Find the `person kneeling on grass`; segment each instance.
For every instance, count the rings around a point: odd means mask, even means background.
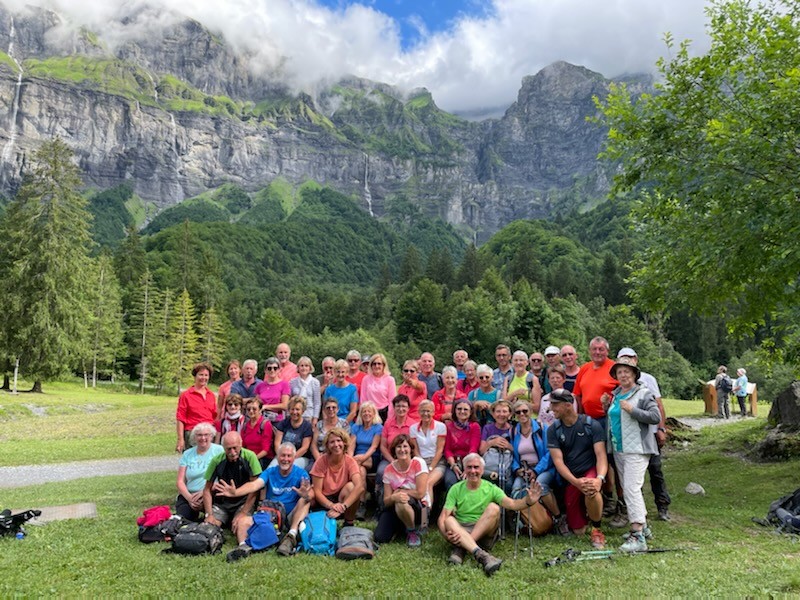
[[[353,525],[360,498],[364,490],[364,485],[358,464],[347,452],[350,436],[346,431],[340,428],[334,428],[327,432],[324,441],[325,452],[314,464],[310,472],[313,487],[315,504],[326,510],[329,518],[343,518],[346,525]]]
[[[461,565],[467,553],[471,553],[487,575],[491,575],[500,568],[502,561],[488,552],[497,540],[501,514],[500,507],[518,511],[531,506],[539,501],[541,494],[541,488],[538,482],[534,482],[523,497],[513,500],[506,496],[502,490],[491,482],[482,479],[485,466],[484,459],[474,452],[466,456],[463,461],[466,479],[455,484],[448,492],[438,523],[440,531],[447,541],[453,546],[448,562],[455,565]]]
[[[296,449],[292,443],[286,442],[279,446],[277,459],[279,465],[267,468],[258,478],[239,487],[223,481],[216,482],[214,489],[219,495],[230,498],[242,497],[266,488],[266,499],[283,504],[290,526],[289,531],[277,548],[278,555],[288,556],[292,554],[297,544],[298,529],[301,522],[308,514],[313,492],[307,472],[294,464]],[[232,562],[248,556],[252,550],[246,543],[242,543],[228,554],[228,561]],[[246,530],[252,525],[253,519],[250,515],[242,518],[240,526]]]
[[[384,510],[381,514],[375,532],[375,541],[379,544],[390,542],[400,531],[406,534],[406,540],[409,547],[416,548],[421,545],[419,529],[424,505],[428,504],[429,500],[427,496],[428,468],[424,460],[419,457],[412,458],[412,448],[409,436],[400,433],[391,443],[391,452],[394,459],[386,468],[383,479],[384,487]]]
[[[241,498],[229,498],[219,493],[217,485],[221,482],[229,482],[237,488],[255,480],[262,472],[259,460],[253,452],[243,448],[240,433],[233,431],[225,434],[222,439],[224,453],[213,458],[210,463],[206,472],[206,483],[203,493],[203,504],[207,522],[220,527],[230,526],[240,546],[244,544],[247,537],[247,532],[256,500],[256,493],[252,492]]]

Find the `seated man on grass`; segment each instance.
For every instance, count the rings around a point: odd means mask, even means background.
[[[603,498],[601,492],[608,469],[605,434],[600,424],[586,415],[577,413],[573,405],[574,396],[565,389],[558,389],[550,393],[550,409],[557,420],[547,429],[547,443],[554,466],[566,485],[564,496],[567,524],[578,535],[582,535],[588,523],[591,522],[591,544],[598,549],[605,548],[605,537],[600,528],[603,509]]]
[[[236,498],[255,493],[262,489],[266,489],[266,499],[283,504],[290,526],[289,531],[277,549],[278,554],[288,556],[292,554],[297,543],[298,528],[303,519],[308,515],[310,502],[313,497],[309,476],[305,470],[294,464],[296,452],[295,446],[289,442],[283,442],[278,449],[278,465],[267,468],[259,477],[238,487],[221,480],[215,484],[214,489],[219,495],[229,498]],[[228,554],[228,560],[232,562],[248,556],[252,550],[245,542]],[[253,519],[249,515],[241,519],[240,527],[246,531],[252,525]]]
[[[256,493],[252,492],[241,498],[229,498],[218,493],[218,484],[223,481],[237,488],[255,480],[261,473],[261,467],[256,454],[242,447],[242,439],[238,432],[233,431],[225,434],[222,439],[224,453],[213,458],[210,463],[206,472],[206,483],[203,493],[203,504],[207,522],[221,527],[230,526],[240,546],[244,545],[251,515],[255,506]]]
[[[496,541],[500,525],[501,507],[512,510],[521,510],[538,502],[541,495],[541,486],[535,481],[522,498],[511,500],[499,487],[482,478],[485,466],[483,458],[474,452],[466,456],[463,460],[466,479],[460,481],[450,488],[438,521],[440,531],[453,548],[448,560],[449,564],[460,565],[467,553],[471,553],[487,575],[491,575],[500,568],[502,561],[488,552]]]

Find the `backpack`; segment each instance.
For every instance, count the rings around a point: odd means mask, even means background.
[[[208,523],[191,523],[180,528],[177,534],[172,540],[172,547],[162,551],[165,553],[170,553],[194,555],[203,554],[215,554],[221,551],[224,540],[222,529],[218,526]]]
[[[727,394],[731,392],[733,388],[732,379],[726,374],[720,379],[719,384],[719,389],[723,394]]]
[[[326,511],[316,511],[310,513],[304,520],[300,529],[300,546],[305,552],[313,554],[334,555],[336,545],[337,529],[336,519],[328,517]]]
[[[579,421],[583,417],[584,428],[584,432],[590,437],[592,436],[592,429],[591,425],[593,421],[591,417],[587,415],[583,414],[578,416]],[[554,421],[553,426],[555,429],[555,435],[557,440],[561,441],[561,437],[563,429],[563,425],[559,419]]]
[[[483,456],[485,463],[484,478],[488,479],[495,483],[502,488],[508,486],[512,480],[512,469],[511,471],[513,457],[511,451],[504,451],[494,447],[490,447]]]
[[[248,535],[246,540],[246,544],[256,551],[263,550],[278,543],[279,539],[269,511],[263,511],[259,510],[253,516],[253,523],[247,531]]]
[[[777,526],[780,532],[794,534],[800,534],[800,487],[793,492],[771,503],[766,519],[769,524]]]
[[[342,528],[336,546],[335,557],[344,560],[365,559],[373,559],[378,546],[375,544],[372,530],[364,528],[352,526],[347,526]]]
[[[172,515],[170,518],[162,521],[156,525],[149,526],[139,525],[138,540],[143,543],[168,542],[176,535],[181,527],[189,523],[189,521],[178,515]]]
[[[283,503],[277,501],[263,500],[258,508],[258,512],[264,512],[269,515],[274,528],[279,537],[288,532],[288,520],[286,511]]]

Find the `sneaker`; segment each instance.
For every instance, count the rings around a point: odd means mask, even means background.
[[[630,532],[630,533],[627,539],[620,547],[620,551],[630,553],[646,551],[647,549],[647,544],[644,536],[642,532]]]
[[[447,562],[452,565],[459,565],[463,564],[464,559],[466,555],[466,550],[459,546],[460,547],[453,547],[449,556]]]
[[[643,534],[646,540],[650,540],[654,538],[651,528],[645,524],[642,530],[642,534]],[[621,535],[622,540],[627,540],[630,535],[630,530]]]
[[[279,545],[277,549],[277,554],[284,556],[290,556],[294,553],[297,543],[296,537],[288,533],[283,539]]]
[[[476,561],[482,566],[484,571],[487,576],[490,576],[498,570],[502,564],[502,560],[479,548],[474,555]]]
[[[356,520],[361,521],[366,520],[366,502],[360,502],[355,516]]]
[[[234,562],[249,556],[252,550],[248,545],[244,544],[240,544],[237,548],[229,552],[226,557],[227,562]]]
[[[590,540],[592,547],[598,550],[604,550],[606,545],[606,540],[604,535],[601,530],[596,528],[592,528],[590,536]]]
[[[553,518],[554,523],[553,527],[555,532],[560,535],[566,537],[572,533],[567,522],[565,513]]]
[[[612,516],[617,513],[617,500],[612,497],[614,496],[603,494],[603,503],[604,507],[603,510],[602,517],[607,518]]]
[[[628,526],[629,522],[627,515],[621,513],[617,513],[611,520],[610,518],[609,525],[613,528],[620,528]]]
[[[421,539],[419,534],[416,530],[412,530],[407,533],[407,546],[411,548],[417,548],[421,546]]]
[[[658,516],[660,520],[668,522],[671,521],[671,517],[669,513],[668,508],[664,507],[658,509]]]

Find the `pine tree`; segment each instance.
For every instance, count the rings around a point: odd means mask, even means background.
[[[156,340],[156,300],[158,292],[154,285],[152,275],[147,267],[140,279],[136,293],[131,295],[131,301],[129,325],[127,330],[128,346],[130,354],[135,357],[138,364],[138,368],[140,392],[144,393],[145,385],[148,378],[150,361],[154,344]]]
[[[31,157],[31,166],[15,199],[8,207],[0,232],[0,277],[3,282],[2,290],[3,322],[0,337],[5,355],[13,359],[27,376],[34,379],[34,391],[41,391],[41,380],[56,377],[76,364],[82,347],[87,345],[85,322],[89,317],[85,265],[89,262],[91,215],[86,208],[86,201],[77,191],[81,184],[78,167],[73,162],[72,152],[62,140],[57,138],[44,144]]]
[[[200,360],[212,365],[217,371],[221,368],[228,345],[225,325],[222,318],[217,312],[215,307],[211,306],[201,317],[198,330],[200,339]]]
[[[98,371],[113,373],[116,358],[120,355],[124,347],[122,320],[121,291],[114,272],[111,256],[102,253],[93,263],[90,276],[89,297],[91,312],[90,319],[87,323],[89,328],[88,337],[91,343],[87,347],[91,368],[92,387],[96,387]]]
[[[455,289],[462,289],[465,287],[476,288],[483,275],[483,268],[480,261],[477,250],[474,244],[470,244],[467,248],[464,255],[455,277]]]
[[[198,361],[200,341],[195,328],[196,316],[195,308],[188,291],[184,288],[183,292],[178,296],[169,322],[167,347],[174,360],[172,382],[176,384],[180,394],[182,384],[189,381],[193,365]]]

